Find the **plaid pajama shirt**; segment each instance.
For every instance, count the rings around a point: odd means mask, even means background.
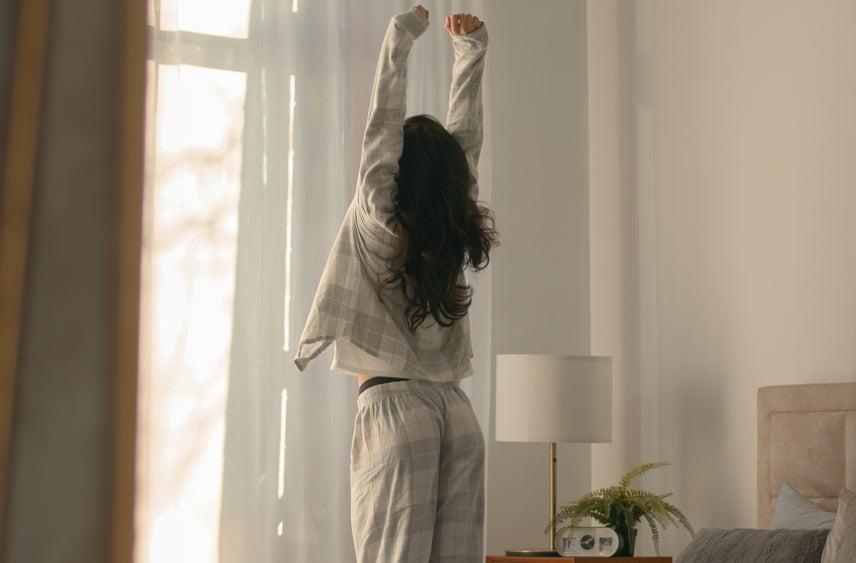
[[[428,21],[415,10],[393,15],[387,28],[376,67],[356,189],[328,258],[298,345],[294,362],[300,372],[330,344],[339,339],[346,340],[395,367],[403,377],[441,382],[459,381],[473,373],[469,319],[466,315],[448,327],[441,327],[430,318],[412,334],[406,326],[404,311],[407,305],[398,289],[381,289],[378,282],[387,274],[385,261],[396,249],[393,206],[399,160],[403,147],[403,128],[406,110],[407,58],[414,42],[428,27]],[[468,34],[452,37],[455,59],[445,126],[463,148],[476,181],[471,192],[472,199],[478,199],[478,161],[483,138],[483,115],[481,87],[488,36],[483,22],[481,27]],[[462,270],[458,282],[466,284],[466,276]]]

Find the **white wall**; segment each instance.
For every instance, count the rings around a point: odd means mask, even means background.
[[[486,4],[485,21],[490,27],[491,47],[486,60],[492,118],[492,201],[501,243],[492,256],[492,342],[494,353],[589,353],[589,331],[588,212],[585,1],[541,0],[526,3],[526,10],[515,0],[492,0]],[[487,553],[502,554],[507,547],[546,547],[551,540],[541,531],[549,518],[549,445],[494,441],[495,427],[492,387],[488,461]],[[590,480],[589,447],[561,443],[558,448],[558,498],[559,504],[587,491]]]
[[[616,356],[616,434],[613,446],[597,446],[593,453],[593,484],[610,481],[626,467],[640,460],[665,459],[674,464],[644,484],[672,490],[696,527],[755,526],[756,462],[755,394],[758,387],[775,384],[856,380],[856,35],[856,4],[848,1],[636,1],[599,1],[588,4],[591,238],[592,352]],[[670,532],[665,552],[676,554],[689,537]]]

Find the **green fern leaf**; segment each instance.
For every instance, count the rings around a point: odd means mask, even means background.
[[[647,472],[651,470],[670,465],[670,462],[655,462],[653,463],[643,463],[633,468],[622,476],[619,482],[619,488],[626,489],[632,481]]]
[[[644,516],[651,530],[652,537],[652,541],[654,545],[656,554],[659,556],[660,554],[659,539],[660,539],[659,530],[655,521],[650,514],[645,513]]]

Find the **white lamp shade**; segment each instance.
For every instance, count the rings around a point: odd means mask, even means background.
[[[589,443],[611,443],[612,417],[612,357],[536,354],[499,354],[496,365],[496,441]]]

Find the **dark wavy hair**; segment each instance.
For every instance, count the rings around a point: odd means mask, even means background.
[[[438,324],[446,328],[466,314],[472,300],[472,287],[457,281],[464,268],[469,266],[476,272],[488,266],[490,249],[499,243],[494,219],[490,210],[473,199],[470,189],[475,182],[463,148],[437,119],[430,115],[420,114],[405,119],[403,148],[400,158],[394,209],[400,241],[398,253],[387,260],[389,275],[383,282],[383,287],[400,288],[408,303],[405,313],[408,328],[413,334],[429,315]]]

